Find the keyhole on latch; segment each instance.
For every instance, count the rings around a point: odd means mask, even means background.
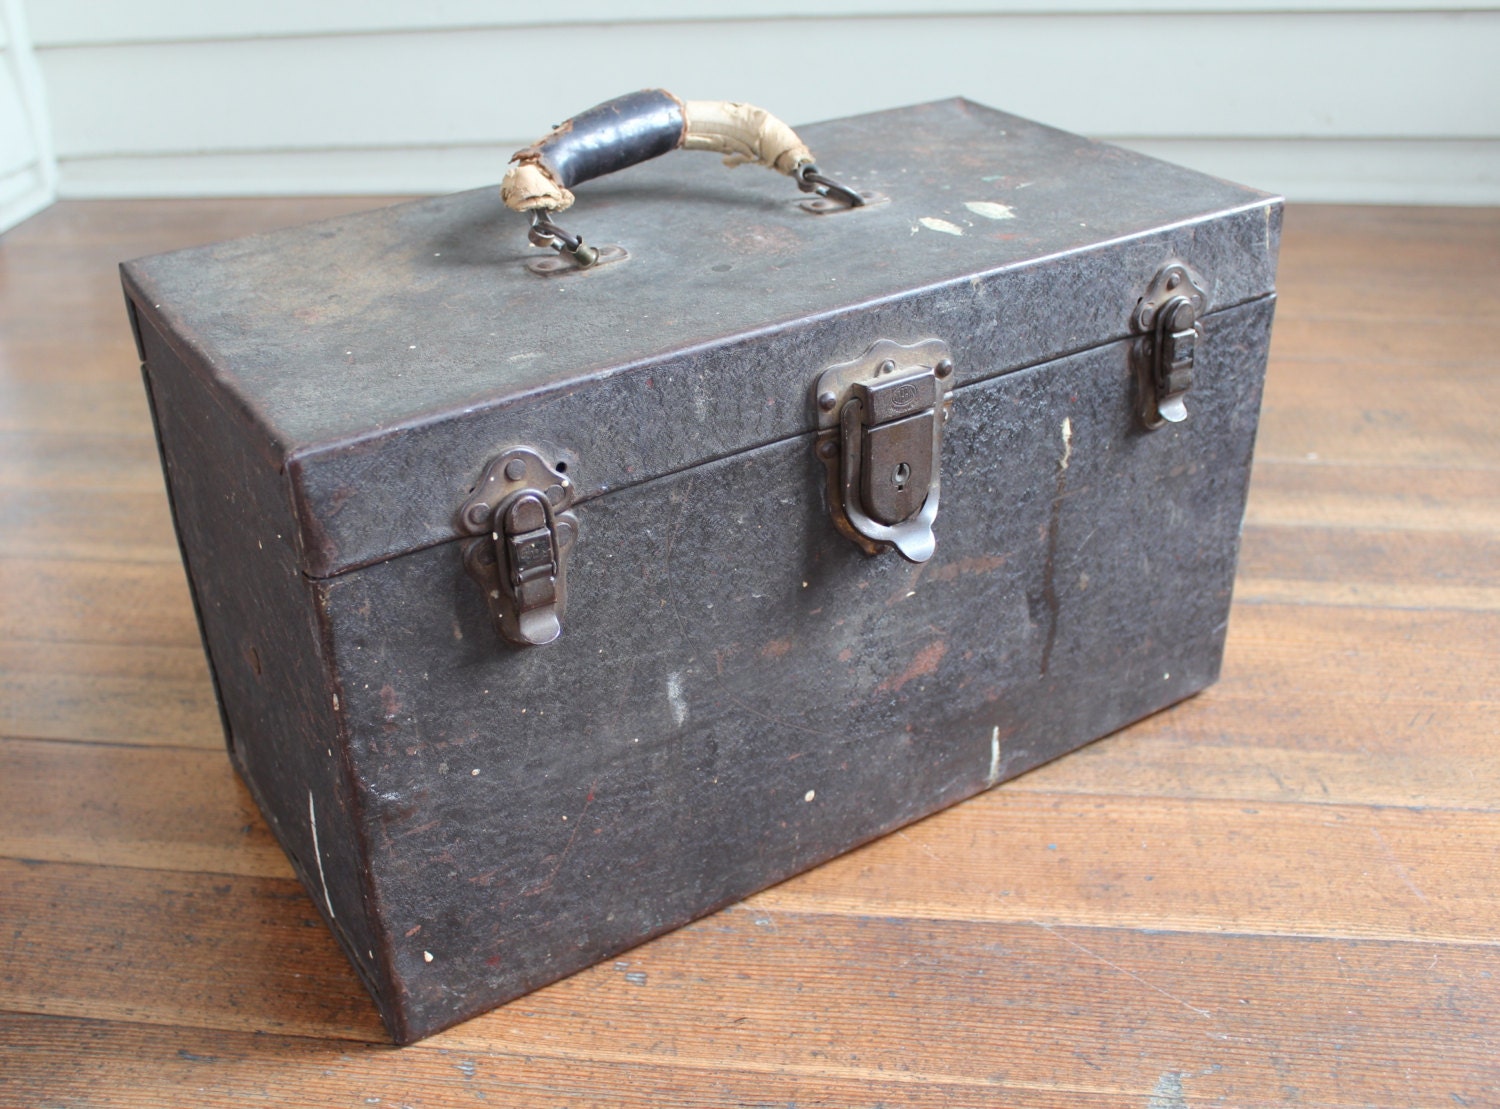
[[[894,468],[892,480],[894,487],[899,491],[904,490],[910,478],[911,472],[910,466],[903,461]]]

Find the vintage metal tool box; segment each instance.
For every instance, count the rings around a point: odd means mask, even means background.
[[[856,209],[804,197],[782,177],[679,152],[582,187],[570,227],[610,256],[587,270],[527,243],[528,226],[490,188],[127,263],[123,272],[176,522],[234,762],[398,1041],[408,1042],[596,962],[1201,691],[1219,672],[1270,328],[1281,208],[1277,198],[956,99],[820,124],[801,132],[826,171],[872,202]]]

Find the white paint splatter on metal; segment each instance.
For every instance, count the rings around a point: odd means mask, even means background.
[[[949,221],[934,217],[921,217],[918,223],[931,230],[961,237],[964,233],[962,228]]]
[[[668,676],[667,689],[667,697],[672,710],[675,723],[680,727],[686,721],[688,709],[682,694],[682,678],[680,673],[673,673]]]
[[[1016,218],[1015,211],[1012,206],[1000,203],[985,201],[969,201],[964,204],[965,208],[977,215],[993,220],[1003,220]]]
[[[1060,462],[1060,468],[1065,471],[1068,467],[1071,455],[1071,448],[1072,428],[1070,418],[1065,417],[1061,426],[1061,433],[1064,446],[1064,452]]]
[[[804,801],[811,803],[815,798],[815,790],[808,790],[804,796]]]
[[[308,794],[309,820],[313,843],[316,864],[321,887],[330,918],[336,917],[329,893],[322,863],[316,820],[315,803],[313,793],[309,789]]]
[[[990,762],[986,780],[989,786],[995,785],[999,781],[1001,758],[1000,728],[996,725],[992,732],[990,748]]]

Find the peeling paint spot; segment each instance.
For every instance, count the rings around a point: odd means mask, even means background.
[[[816,798],[815,790],[809,789],[804,796],[804,801],[808,803],[812,802]]]
[[[926,575],[927,580],[935,582],[951,582],[965,575],[979,575],[991,573],[1005,565],[1007,560],[1005,556],[995,555],[983,555],[959,559],[930,571]]]
[[[402,704],[398,694],[390,683],[384,683],[381,688],[379,694],[382,706],[383,718],[388,728],[395,723],[402,710]]]
[[[321,858],[316,818],[314,796],[310,789],[308,795],[309,820],[318,875],[325,902],[330,918],[336,917],[327,886]]]
[[[424,950],[423,953],[424,962],[430,963],[434,960],[434,956],[430,951]]]
[[[1066,470],[1069,464],[1071,453],[1071,447],[1072,429],[1070,417],[1065,417],[1061,426],[1061,433],[1064,447],[1064,451],[1060,463],[1060,468]]]
[[[892,693],[897,692],[910,682],[919,678],[930,676],[935,673],[947,649],[946,642],[937,641],[927,645],[915,654],[905,670],[898,676],[886,679],[875,688],[877,693]]]
[[[964,204],[965,208],[977,215],[993,220],[1003,220],[1016,218],[1013,206],[1000,203],[984,201],[969,201]]]
[[[760,653],[763,658],[772,659],[781,658],[792,650],[794,645],[790,637],[771,641],[762,648]]]
[[[930,230],[957,236],[963,236],[963,229],[950,221],[934,217],[920,217],[919,223]]]

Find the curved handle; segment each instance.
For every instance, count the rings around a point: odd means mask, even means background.
[[[652,159],[677,148],[707,150],[726,155],[726,164],[758,163],[792,176],[800,166],[813,164],[811,152],[790,127],[766,111],[749,105],[723,101],[683,101],[665,90],[651,89],[630,93],[587,110],[560,125],[536,143],[515,153],[501,186],[505,205],[519,212],[543,211],[560,212],[573,205],[573,185]]]
[[[549,215],[568,209],[574,202],[573,186],[659,156],[677,148],[723,153],[726,165],[760,164],[794,178],[800,190],[835,199],[846,207],[863,207],[871,196],[843,186],[819,173],[810,150],[789,126],[762,109],[747,104],[724,101],[683,101],[661,88],[632,92],[594,107],[562,123],[532,145],[516,152],[501,184],[502,199],[509,208],[533,216],[530,240],[536,246],[551,246],[583,268],[594,264],[600,254],[552,222]]]

